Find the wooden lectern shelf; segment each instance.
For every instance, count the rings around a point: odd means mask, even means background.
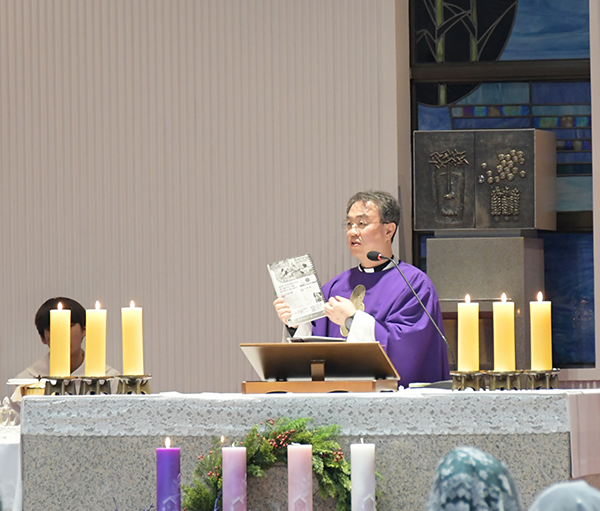
[[[361,343],[314,342],[316,343],[268,343],[240,344],[241,348],[262,381],[252,382],[242,382],[242,393],[272,393],[289,392],[298,393],[307,392],[311,393],[322,392],[363,392],[396,391],[400,377],[380,344],[375,342]]]

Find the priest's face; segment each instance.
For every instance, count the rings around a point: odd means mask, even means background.
[[[356,202],[351,207],[347,216],[347,229],[346,231],[347,241],[351,254],[358,259],[363,267],[372,267],[382,263],[375,261],[370,261],[367,257],[368,251],[376,251],[387,257],[392,257],[391,240],[396,227],[394,223],[381,223],[379,208],[374,204],[370,202]]]

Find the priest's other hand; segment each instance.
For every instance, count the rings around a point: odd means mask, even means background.
[[[340,325],[344,325],[346,319],[356,313],[356,308],[349,299],[339,296],[334,296],[329,299],[324,308],[328,319],[334,323]]]
[[[285,302],[283,298],[276,298],[273,303],[277,314],[279,318],[286,326],[290,326],[292,328],[297,328],[297,326],[287,325],[287,321],[291,316],[291,307]]]

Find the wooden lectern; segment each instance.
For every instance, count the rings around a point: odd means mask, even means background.
[[[242,382],[242,394],[277,393],[376,392],[381,391],[396,391],[400,377],[380,344],[376,342],[361,343],[331,342],[297,342],[295,343],[274,343],[240,344],[241,348],[262,381]]]

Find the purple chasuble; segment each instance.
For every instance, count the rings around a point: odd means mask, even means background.
[[[328,282],[322,289],[326,300],[333,296],[341,296],[349,299],[354,288],[360,284],[365,285],[366,291],[364,300],[365,312],[375,317],[375,338],[382,346],[401,377],[400,384],[405,387],[414,382],[431,382],[449,379],[449,365],[446,345],[402,277],[396,269],[394,267],[382,271],[370,273],[363,272],[356,268],[348,270]],[[443,333],[443,323],[437,294],[432,283],[425,273],[413,266],[401,261],[398,265]],[[326,317],[313,322],[313,336],[341,337],[340,326],[332,322]]]

